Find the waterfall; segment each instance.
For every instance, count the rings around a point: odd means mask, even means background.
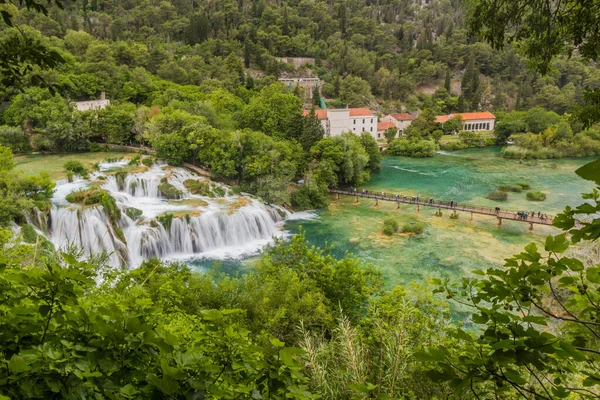
[[[58,247],[74,245],[82,248],[87,256],[105,252],[110,254],[109,265],[136,267],[149,258],[178,259],[195,259],[208,256],[213,257],[239,256],[257,251],[272,240],[273,235],[281,235],[280,225],[287,214],[280,209],[267,206],[254,199],[243,196],[226,196],[222,199],[190,194],[185,187],[185,181],[189,179],[207,180],[184,169],[157,165],[140,172],[119,176],[106,173],[124,167],[125,162],[100,164],[100,171],[91,175],[89,181],[79,179],[71,183],[64,181],[58,182],[49,221],[49,238]],[[101,205],[83,206],[68,203],[66,196],[70,193],[90,186],[92,182],[110,193],[121,211],[121,218],[112,222]],[[159,184],[167,182],[182,192],[182,200],[169,200],[160,195]],[[161,218],[167,213],[174,215],[168,223],[161,223]],[[141,215],[128,215],[127,210],[133,208],[141,211]]]

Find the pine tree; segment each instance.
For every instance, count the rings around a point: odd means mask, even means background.
[[[251,43],[249,39],[250,38],[246,38],[244,42],[244,64],[245,68],[250,68],[251,58],[251,52],[252,54],[251,47]]]
[[[461,85],[462,95],[464,97],[465,105],[469,105],[473,108],[477,108],[479,104],[477,97],[480,97],[480,83],[479,72],[475,64],[475,57],[474,53],[471,53],[467,66],[464,73]]]
[[[312,100],[312,104],[317,107],[321,106],[320,105],[320,96],[319,92],[318,87],[316,87],[313,89]]]
[[[449,94],[451,95],[451,79],[450,70],[448,69],[447,68],[445,78],[444,87],[448,93]]]

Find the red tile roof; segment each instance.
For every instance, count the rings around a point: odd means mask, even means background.
[[[464,121],[469,120],[495,119],[495,117],[492,113],[485,111],[487,112],[460,113],[441,116],[436,116],[436,122],[440,123],[444,123],[450,119],[457,116],[461,116]]]
[[[407,113],[398,113],[394,114],[391,114],[392,117],[398,121],[410,121],[414,120],[414,117]]]
[[[374,116],[370,109],[366,108],[349,108],[350,116],[351,117]]]
[[[395,128],[395,125],[391,122],[379,122],[377,126],[377,130],[380,131],[384,131],[388,129],[389,128]]]
[[[323,119],[327,119],[327,110],[325,109],[315,109],[315,114],[317,118],[321,120]],[[310,110],[304,110],[303,113],[304,116],[308,116],[310,114]]]

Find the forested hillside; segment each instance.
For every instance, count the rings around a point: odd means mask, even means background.
[[[526,109],[537,105],[559,113],[567,111],[585,88],[600,88],[600,73],[595,66],[585,64],[576,57],[556,60],[550,74],[543,77],[527,69],[524,61],[512,47],[498,53],[469,35],[464,25],[464,9],[459,0],[311,1],[249,1],[245,0],[189,1],[70,1],[64,1],[64,10],[53,5],[47,17],[31,11],[20,12],[15,18],[16,23],[30,26],[48,38],[48,43],[64,52],[67,62],[60,70],[60,76],[47,78],[62,86],[61,92],[65,97],[96,96],[99,90],[105,90],[111,99],[141,103],[149,103],[148,92],[153,90],[148,73],[179,84],[202,85],[204,92],[217,85],[233,89],[245,79],[246,71],[253,77],[264,77],[268,83],[290,70],[290,66],[277,61],[276,57],[308,57],[316,59],[310,71],[325,81],[323,92],[325,97],[338,100],[340,105],[374,104],[377,98],[385,110],[400,110],[401,104],[411,112],[424,107],[435,108],[440,112],[458,111]]]

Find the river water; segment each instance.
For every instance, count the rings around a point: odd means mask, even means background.
[[[472,222],[468,213],[459,214],[459,220],[451,220],[447,211],[440,217],[434,216],[436,210],[422,207],[418,213],[415,206],[401,205],[398,211],[395,204],[387,203],[376,206],[374,200],[361,199],[358,205],[348,197],[337,200],[333,196],[329,208],[318,212],[318,218],[308,221],[291,221],[284,226],[294,233],[302,227],[311,243],[322,246],[326,244],[333,245],[335,254],[342,255],[347,252],[379,267],[388,286],[427,281],[430,276],[455,279],[468,275],[473,270],[502,265],[504,259],[519,252],[530,242],[542,243],[546,235],[560,233],[556,228],[537,226],[530,232],[528,224],[506,221],[499,228],[496,218],[475,215]],[[498,148],[472,149],[440,154],[433,158],[415,159],[403,157],[384,157],[381,168],[364,187],[375,193],[385,192],[460,202],[493,207],[497,206],[509,210],[523,210],[555,214],[568,205],[576,205],[582,202],[581,193],[589,191],[594,187],[593,183],[581,179],[574,172],[577,168],[594,159],[572,159],[525,161],[503,159]],[[384,217],[396,214],[401,222],[419,220],[428,225],[425,233],[419,236],[397,235],[388,237],[381,234]],[[514,184],[518,182],[530,183],[532,190],[547,193],[547,201],[533,202],[526,200],[526,193],[509,193],[507,201],[499,202],[486,199],[486,194],[504,184]]]

